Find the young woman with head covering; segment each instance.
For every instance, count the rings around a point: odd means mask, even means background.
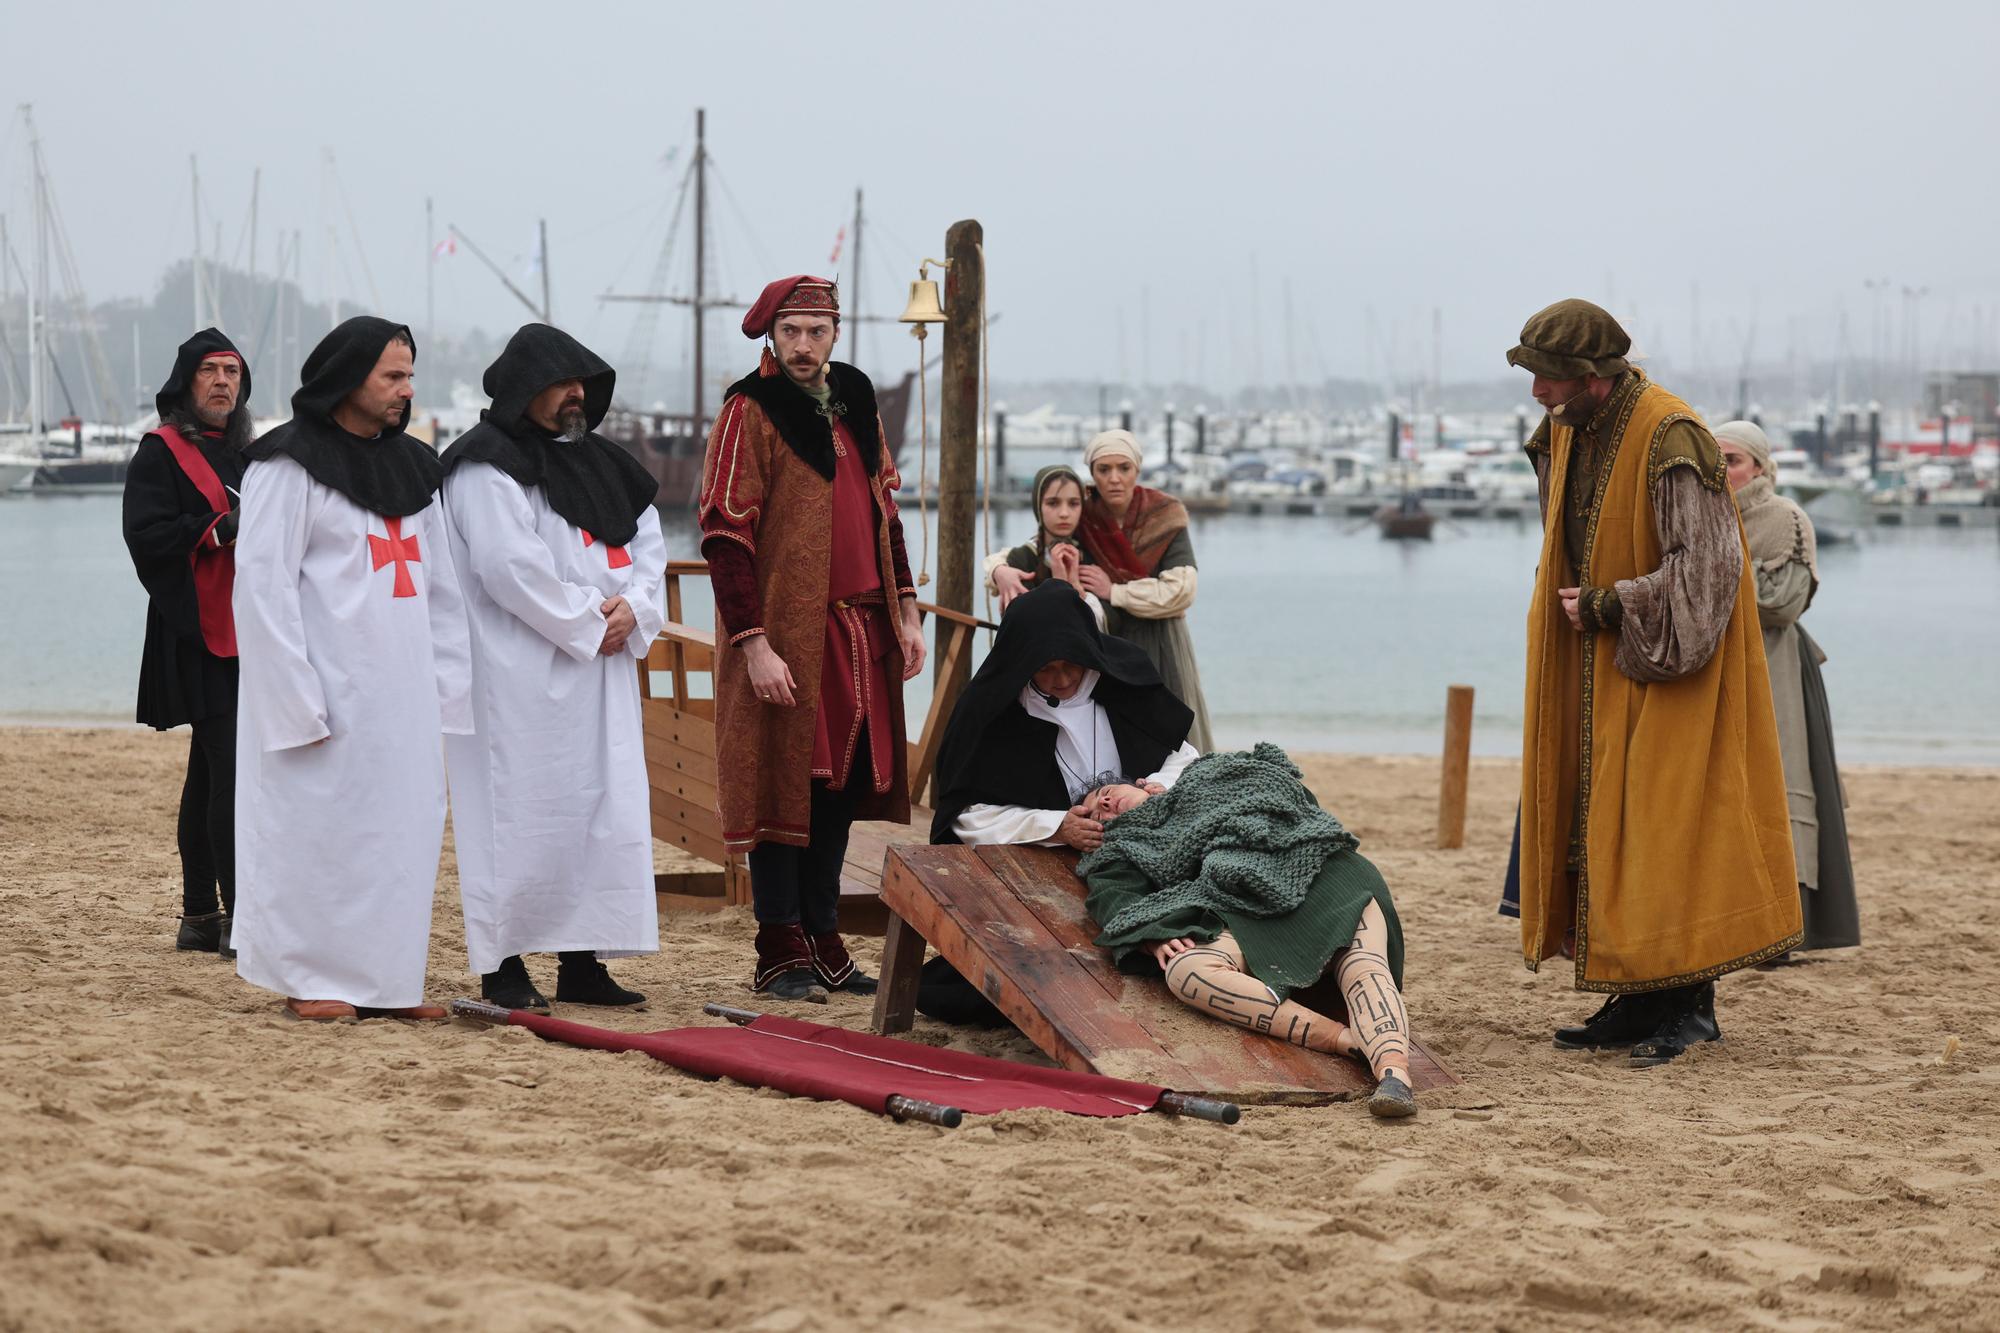
[[[1091,482],[1079,530],[1082,546],[1093,560],[1078,571],[1078,587],[1106,603],[1108,632],[1137,643],[1152,658],[1168,688],[1194,711],[1190,743],[1204,753],[1212,747],[1210,726],[1186,618],[1196,596],[1197,572],[1185,508],[1176,498],[1138,483],[1143,453],[1130,431],[1110,430],[1095,436],[1086,448],[1085,461]]]
[[[1858,945],[1858,909],[1844,815],[1845,797],[1836,765],[1830,714],[1821,671],[1825,655],[1797,621],[1811,603],[1819,584],[1814,527],[1803,509],[1775,492],[1775,469],[1766,435],[1754,422],[1731,421],[1714,430],[1742,518],[1757,588],[1757,600],[1782,754],[1805,933],[1803,951]]]
[[[1064,463],[1043,467],[1035,476],[1031,492],[1038,521],[1035,535],[1030,541],[986,557],[986,578],[989,591],[998,598],[1002,612],[1021,594],[1054,576],[1075,583],[1075,569],[1091,560],[1077,539],[1084,506],[1085,485],[1076,471]]]

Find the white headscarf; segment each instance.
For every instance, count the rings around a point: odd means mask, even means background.
[[[1761,474],[1775,481],[1775,469],[1768,437],[1758,425],[1745,419],[1727,422],[1713,430],[1712,434],[1719,444],[1733,444],[1751,456],[1758,465]]]
[[[1031,679],[1021,690],[1020,701],[1030,716],[1057,724],[1056,759],[1072,804],[1107,774],[1123,775],[1122,761],[1106,710],[1091,697],[1101,673],[1088,669],[1074,695],[1051,704],[1048,697],[1038,692]]]
[[[1084,460],[1086,477],[1100,457],[1113,456],[1124,456],[1131,460],[1135,468],[1142,467],[1143,461],[1141,446],[1135,436],[1129,430],[1113,429],[1101,432],[1090,440],[1086,447]]]

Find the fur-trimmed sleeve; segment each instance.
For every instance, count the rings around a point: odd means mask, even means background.
[[[768,424],[747,397],[740,393],[730,398],[713,426],[706,450],[696,518],[705,542],[714,537],[736,542],[754,555],[767,482],[763,452],[757,446],[756,434],[769,432]]]

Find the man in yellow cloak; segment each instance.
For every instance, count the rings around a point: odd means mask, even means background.
[[[1802,938],[1781,759],[1745,539],[1717,445],[1697,413],[1627,361],[1632,340],[1607,311],[1582,300],[1564,300],[1532,316],[1507,361],[1534,374],[1533,395],[1548,413],[1526,445],[1539,476],[1544,538],[1528,620],[1520,859],[1522,942],[1527,968],[1559,954],[1573,958],[1576,988],[1610,996],[1592,1019],[1556,1032],[1559,1049],[1627,1048],[1635,1068],[1666,1063],[1700,1042],[1719,1040],[1713,981],[1798,946]]]

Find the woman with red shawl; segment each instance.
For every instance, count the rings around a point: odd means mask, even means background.
[[[1201,753],[1213,749],[1210,726],[1186,618],[1196,596],[1197,572],[1184,505],[1170,495],[1138,484],[1142,455],[1138,441],[1128,430],[1109,430],[1096,435],[1086,447],[1085,464],[1091,482],[1078,535],[1095,564],[1083,564],[1077,575],[1080,588],[1097,596],[1107,610],[1106,630],[1143,648],[1157,667],[1167,687],[1195,713],[1187,739]]]

